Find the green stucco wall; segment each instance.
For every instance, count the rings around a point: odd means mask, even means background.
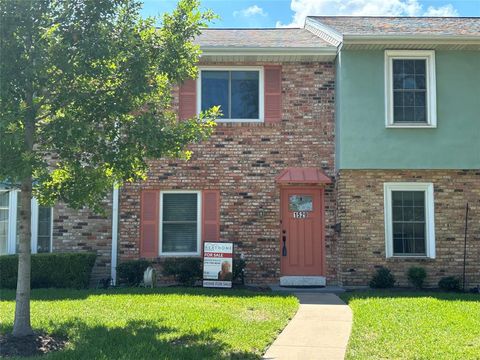
[[[480,51],[436,51],[437,113],[437,128],[429,129],[394,129],[385,127],[384,51],[353,51],[343,50],[337,58],[337,114],[336,135],[337,139],[336,166],[340,169],[480,169]]]

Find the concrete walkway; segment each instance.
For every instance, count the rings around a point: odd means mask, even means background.
[[[300,303],[299,310],[267,351],[263,358],[273,360],[331,360],[344,359],[352,324],[352,311],[337,295],[326,293],[297,293]]]

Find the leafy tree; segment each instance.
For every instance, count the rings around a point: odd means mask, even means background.
[[[30,317],[30,203],[33,195],[44,205],[51,205],[62,200],[74,208],[88,206],[96,211],[101,209],[100,202],[116,184],[146,178],[148,159],[164,157],[190,157],[186,145],[207,138],[211,133],[219,108],[213,108],[196,118],[179,122],[171,107],[173,86],[195,75],[200,50],[191,41],[214,16],[212,12],[199,10],[199,0],[180,0],[173,13],[163,15],[160,28],[155,28],[155,18],[142,19],[139,13],[142,5],[136,0],[0,0],[0,181],[20,189],[21,217],[17,291],[13,335],[20,336],[31,334]]]

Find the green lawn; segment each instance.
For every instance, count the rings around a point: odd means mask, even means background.
[[[123,289],[107,291],[67,290],[48,289],[32,291],[32,327],[69,337],[69,346],[63,351],[46,355],[43,359],[188,359],[259,359],[266,348],[294,314],[299,302],[293,297],[246,291],[166,288],[162,289]],[[2,333],[11,331],[14,311],[14,292],[2,290],[0,305],[0,329]]]
[[[480,359],[480,295],[470,294],[451,294],[436,292],[367,291],[361,292],[346,293],[341,296],[349,304],[353,311],[354,317],[353,329],[348,348],[347,359],[444,359],[453,360]]]

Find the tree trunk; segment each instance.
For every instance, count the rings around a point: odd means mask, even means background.
[[[20,216],[20,231],[18,257],[18,267],[16,297],[15,316],[12,336],[19,337],[27,336],[33,334],[30,318],[30,300],[31,278],[31,211],[32,189],[32,168],[30,164],[25,169],[24,176],[21,183],[20,202],[21,207]],[[25,147],[25,154],[30,158],[33,154],[33,150],[35,138],[35,121],[36,113],[33,100],[33,89],[26,95],[26,102],[28,107],[24,123],[25,127],[24,137]]]
[[[21,204],[20,219],[20,233],[18,257],[18,268],[16,298],[15,317],[13,331],[13,335],[16,337],[28,336],[33,334],[30,321],[30,298],[31,276],[31,209],[32,187],[32,178],[30,177],[23,180],[21,185],[20,200]]]
[[[34,82],[34,46],[32,38],[33,32],[32,30],[25,39],[25,44],[29,54],[30,66],[26,67],[27,74],[25,86],[25,104],[27,105],[23,119],[24,131],[24,155],[27,160],[24,165],[20,189],[20,231],[18,255],[18,267],[16,296],[15,315],[12,335],[16,337],[23,337],[33,334],[30,318],[31,263],[31,207],[33,175],[32,159],[34,154],[35,132],[35,122],[37,113],[37,109],[34,100],[35,95]]]

